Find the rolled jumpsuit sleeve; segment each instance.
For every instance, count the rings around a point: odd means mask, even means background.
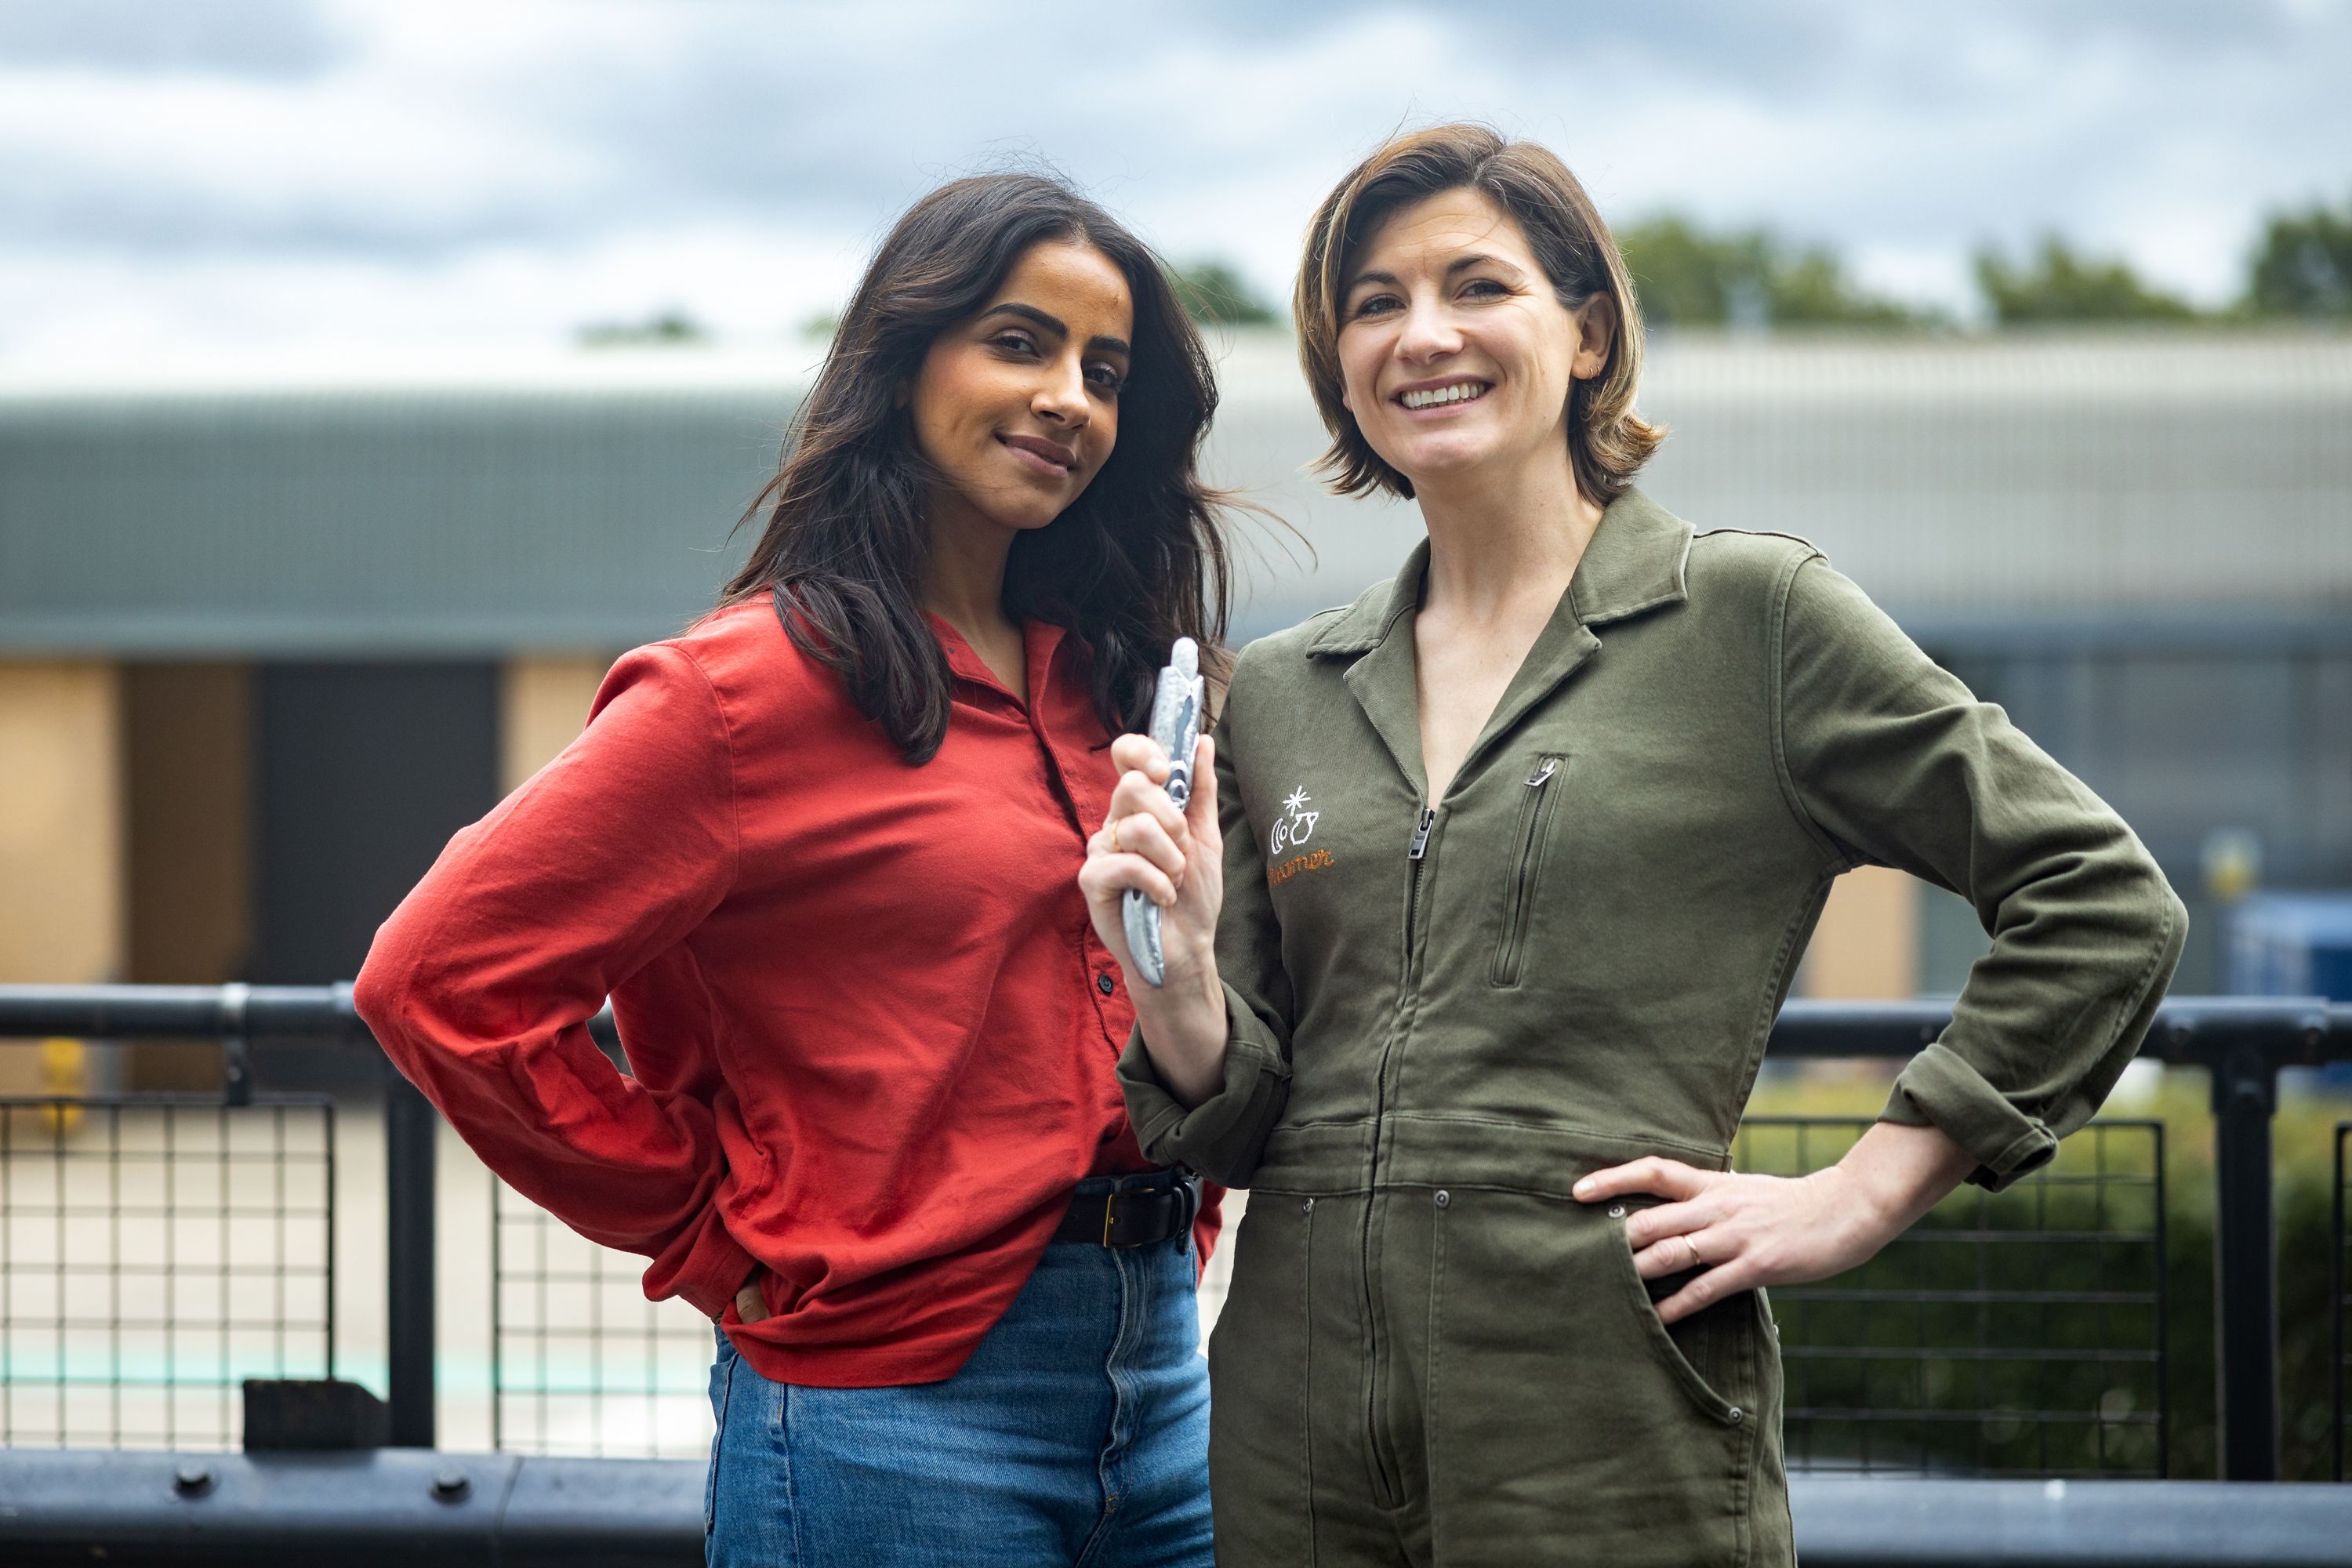
[[[1946,1032],[1904,1068],[1880,1120],[1937,1127],[1977,1160],[1969,1181],[1997,1191],[2053,1158],[2059,1140],[2091,1118],[2138,1047],[2184,945],[2187,912],[2146,849],[2116,813],[1958,679],[1936,665],[1849,580],[1812,555],[1790,573],[1783,601],[1777,732],[1790,803],[1837,858],[1895,867],[1969,900],[1993,944],[1972,970]]]
[[[1246,1188],[1287,1100],[1290,1073],[1291,985],[1281,961],[1281,933],[1265,878],[1256,835],[1241,803],[1229,715],[1215,731],[1215,765],[1223,848],[1223,902],[1215,945],[1227,1013],[1228,1039],[1221,1087],[1201,1105],[1188,1109],[1171,1093],[1147,1052],[1139,1026],[1133,1031],[1117,1068],[1131,1121],[1147,1157],[1161,1163],[1181,1163],[1224,1185]]]
[[[586,1024],[613,991],[656,954],[682,942],[722,899],[736,868],[738,845],[728,734],[708,680],[685,653],[657,646],[627,655],[604,680],[584,734],[482,822],[459,833],[379,932],[355,987],[355,1004],[387,1054],[489,1166],[524,1195],[596,1243],[649,1258],[644,1286],[648,1298],[677,1296],[716,1316],[755,1262],[729,1232],[716,1202],[728,1171],[709,1102],[721,1079],[700,1031],[654,1043],[638,1078],[623,1077],[592,1039]]]

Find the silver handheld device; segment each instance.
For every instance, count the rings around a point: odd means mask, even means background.
[[[1172,647],[1171,662],[1159,675],[1149,733],[1163,749],[1172,763],[1165,789],[1179,811],[1189,808],[1194,753],[1200,731],[1204,684],[1198,671],[1198,650],[1193,639],[1179,637]],[[1160,907],[1141,892],[1129,889],[1123,895],[1122,912],[1125,933],[1138,970],[1155,989],[1165,983]]]

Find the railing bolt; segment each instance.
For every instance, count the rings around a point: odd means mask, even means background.
[[[214,1477],[208,1466],[201,1461],[191,1459],[183,1461],[176,1468],[173,1482],[175,1491],[184,1498],[202,1497],[214,1486]]]
[[[463,1500],[470,1493],[470,1479],[463,1470],[450,1465],[436,1471],[431,1483],[432,1495],[438,1500],[448,1504]]]

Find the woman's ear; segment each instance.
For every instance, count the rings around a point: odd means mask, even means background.
[[[1618,310],[1612,294],[1600,290],[1590,297],[1577,313],[1580,340],[1570,370],[1573,380],[1591,379],[1601,375],[1607,364],[1618,325]]]

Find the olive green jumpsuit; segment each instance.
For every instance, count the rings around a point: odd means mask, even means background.
[[[1780,1368],[1767,1302],[1748,1292],[1664,1327],[1631,1259],[1621,1206],[1577,1204],[1570,1184],[1591,1171],[1652,1153],[1722,1170],[1774,1017],[1834,877],[1864,862],[1895,866],[1969,898],[1993,938],[1943,1036],[1904,1067],[1884,1118],[1939,1127],[1979,1162],[1971,1180],[1996,1188],[2039,1165],[2095,1110],[2137,1047],[2182,946],[2186,912],[2132,831],[2099,799],[1926,656],[1807,542],[1779,535],[1693,531],[1636,490],[1610,505],[1570,587],[1441,801],[1424,798],[1412,631],[1427,547],[1355,604],[1254,644],[1241,655],[1217,735],[1226,896],[1217,942],[1232,1029],[1221,1090],[1188,1111],[1132,1041],[1119,1069],[1147,1152],[1251,1192],[1228,1300],[1213,1339],[1212,1486],[1221,1565],[1774,1564],[1793,1562],[1780,1435]]]

